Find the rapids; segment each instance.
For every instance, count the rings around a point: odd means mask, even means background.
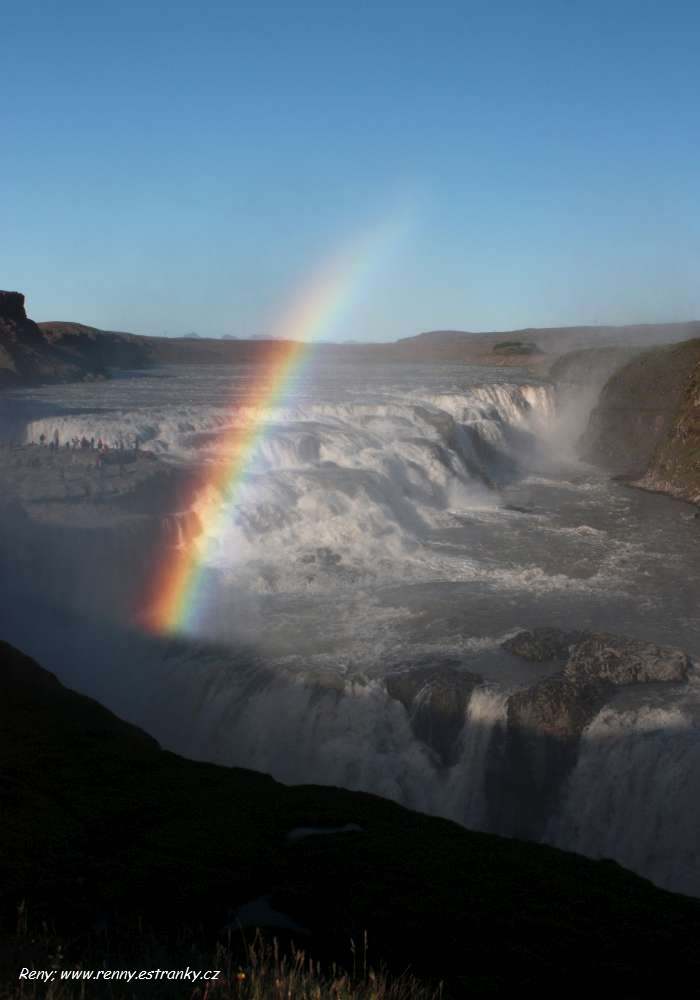
[[[214,496],[225,512],[223,532],[197,538],[204,569],[198,611],[186,633],[176,637],[143,636],[125,621],[83,616],[63,607],[58,584],[47,598],[38,579],[34,596],[44,601],[44,628],[36,630],[23,582],[22,606],[6,602],[0,616],[4,637],[21,645],[62,678],[152,732],[165,746],[194,757],[256,768],[287,782],[312,781],[368,790],[483,830],[499,828],[496,807],[504,786],[504,739],[508,694],[539,679],[550,668],[515,661],[499,645],[519,628],[542,624],[610,631],[681,647],[700,663],[700,569],[697,522],[683,503],[625,488],[575,460],[575,442],[587,415],[581,401],[523,373],[454,366],[408,365],[306,370],[292,387],[284,405],[262,414],[250,401],[251,369],[168,369],[109,382],[18,391],[4,397],[16,406],[5,436],[29,444],[58,430],[61,440],[85,436],[147,449],[178,469],[225,462],[232,432],[262,418],[267,426],[256,458],[232,496]],[[611,857],[671,888],[700,894],[700,857],[696,844],[700,774],[700,685],[695,671],[689,684],[618,694],[590,724],[544,831],[544,840],[588,854]],[[411,713],[387,692],[386,675],[428,662],[470,671],[482,678],[467,699],[456,749],[448,761],[416,733]],[[146,572],[142,534],[151,522],[142,520],[109,549],[126,584]],[[153,517],[164,551],[181,544],[207,488],[185,509]],[[3,560],[19,580],[20,551]],[[99,590],[100,582],[92,571],[89,587]]]

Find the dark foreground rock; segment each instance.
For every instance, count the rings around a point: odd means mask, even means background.
[[[38,946],[31,935],[15,937],[19,905],[22,925],[49,922],[61,931],[64,966],[83,960],[89,941],[94,963],[114,961],[117,944],[132,926],[136,942],[153,935],[164,943],[163,968],[183,967],[194,936],[214,938],[255,900],[266,900],[255,912],[284,914],[294,926],[306,929],[303,945],[311,955],[347,960],[350,939],[360,943],[366,930],[372,959],[446,983],[446,996],[462,997],[530,986],[548,992],[570,988],[573,969],[578,983],[602,980],[638,996],[653,975],[680,981],[700,975],[700,903],[662,891],[612,863],[592,861],[548,847],[467,831],[452,822],[424,816],[373,796],[320,787],[286,787],[259,773],[189,761],[161,750],[152,739],[87,698],[70,691],[17,650],[0,643],[0,789],[3,821],[0,825],[0,916],[6,947],[0,954],[2,983],[16,982],[17,961],[31,960]],[[335,830],[325,835],[300,835],[307,828]]]
[[[672,647],[660,647],[653,643],[602,633],[568,632],[551,628],[524,632],[503,644],[510,652],[530,660],[537,654],[550,660],[561,659],[564,649],[569,656],[562,670],[513,695],[508,700],[506,747],[507,768],[501,794],[501,822],[497,826],[523,836],[540,837],[560,793],[563,782],[576,762],[581,734],[618,689],[632,685],[655,683],[686,683],[691,664],[686,652]]]

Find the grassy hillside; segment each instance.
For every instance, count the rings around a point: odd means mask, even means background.
[[[611,862],[592,861],[551,848],[466,831],[454,823],[421,815],[374,796],[314,786],[286,787],[259,773],[189,761],[160,749],[152,739],[87,698],[65,689],[55,678],[9,645],[0,643],[0,766],[3,820],[0,830],[0,915],[5,935],[3,981],[11,981],[24,944],[13,934],[20,905],[38,927],[44,922],[62,930],[68,963],[83,959],[92,933],[92,960],[105,942],[119,940],[136,921],[172,943],[174,967],[182,956],[182,927],[191,927],[210,941],[247,912],[265,926],[271,910],[292,922],[309,953],[347,960],[349,941],[361,942],[366,931],[373,956],[399,973],[409,966],[419,976],[444,980],[453,996],[497,990],[509,984],[570,988],[572,977],[643,985],[649,976],[673,969],[675,975],[700,975],[700,902],[661,891]],[[303,835],[307,828],[336,828],[337,832]],[[106,929],[95,945],[95,928]],[[252,910],[239,908],[261,898]]]

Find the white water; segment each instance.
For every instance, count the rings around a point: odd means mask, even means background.
[[[577,765],[569,779],[560,809],[550,822],[545,840],[587,855],[609,857],[671,889],[700,895],[700,784],[700,677],[695,676],[681,698],[661,700],[657,691],[651,698],[636,697],[632,705],[622,703],[602,710],[585,733]]]
[[[508,692],[541,677],[544,669],[514,662],[498,649],[503,638],[518,628],[541,623],[606,630],[681,646],[700,659],[700,574],[696,526],[678,503],[626,490],[569,460],[580,417],[563,419],[550,387],[509,373],[450,367],[407,366],[402,369],[316,373],[301,383],[287,406],[263,415],[269,428],[254,467],[232,504],[220,496],[226,529],[215,538],[199,540],[207,566],[203,605],[187,639],[216,645],[93,644],[64,632],[50,639],[3,625],[58,674],[150,730],[166,745],[191,756],[265,770],[284,781],[310,781],[368,790],[481,829],[489,829],[488,785],[498,771]],[[552,842],[596,856],[610,856],[670,887],[700,893],[696,842],[700,756],[694,682],[686,688],[666,688],[606,707],[585,733],[581,755],[545,836]],[[24,429],[25,441],[38,441],[39,434],[137,441],[174,463],[221,462],[227,452],[227,431],[260,416],[245,404],[247,377],[200,369],[171,376],[25,392],[23,402],[44,408]],[[485,678],[470,696],[455,762],[447,767],[434,749],[417,739],[404,706],[387,696],[384,675],[427,658],[438,665],[448,659]],[[181,524],[169,520],[170,542],[182,544]],[[252,650],[251,666],[242,667],[241,643]]]

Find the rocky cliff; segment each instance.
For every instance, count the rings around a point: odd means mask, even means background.
[[[646,352],[614,373],[605,385],[581,442],[582,458],[628,479],[645,488],[665,492],[694,503],[700,503],[700,339],[696,339]]]
[[[66,329],[42,328],[26,316],[24,295],[18,292],[0,291],[0,387],[39,382],[60,382],[107,377],[110,368],[136,368],[148,363],[150,354],[147,344],[136,337],[126,334],[111,334],[69,324]]]

